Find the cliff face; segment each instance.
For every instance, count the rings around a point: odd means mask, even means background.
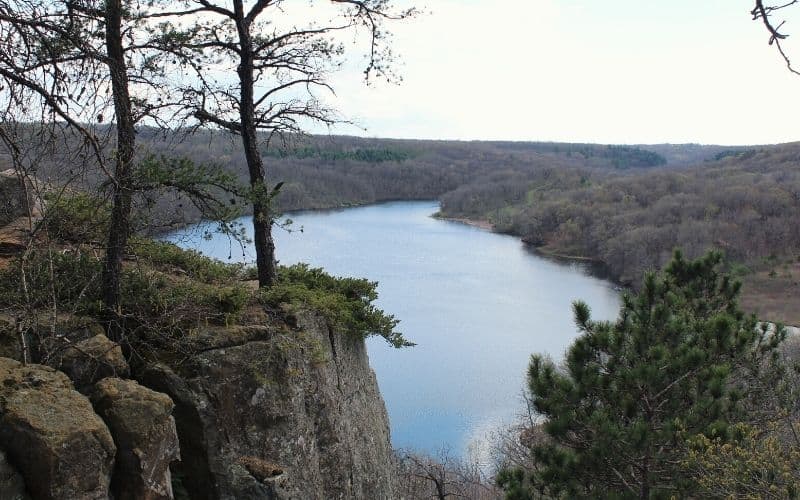
[[[239,269],[222,268],[222,264],[162,246],[139,250],[146,256],[136,261],[138,285],[129,290],[132,329],[139,319],[149,327],[131,333],[123,347],[106,338],[101,324],[87,316],[41,314],[48,319],[41,325],[36,313],[22,323],[10,313],[29,297],[16,296],[12,286],[0,289],[5,308],[0,315],[0,498],[160,499],[395,499],[394,462],[385,407],[361,337],[333,331],[317,313],[281,311],[283,298],[269,303],[249,290]],[[11,173],[0,173],[0,227],[0,270],[7,285],[16,279],[17,258],[30,241],[29,222],[18,224],[21,207],[27,207],[24,186]],[[295,286],[325,298],[350,312],[353,290],[331,278],[300,269],[300,279],[327,279],[331,289],[310,290],[303,281]],[[64,269],[87,264],[90,271],[83,275],[56,275],[51,257],[47,259],[57,284],[77,279],[80,298],[90,311],[93,261],[69,261]],[[75,256],[77,248],[67,243],[58,255]],[[175,312],[177,328],[158,322]],[[215,327],[224,319],[237,325]],[[236,288],[233,299],[224,294]]]
[[[0,358],[0,449],[23,477],[28,493],[35,499],[75,498],[97,500],[108,498],[111,471],[116,448],[111,435],[101,418],[93,412],[91,404],[86,397],[73,390],[72,384],[66,375],[51,368],[39,365],[25,365],[7,358]]]
[[[289,323],[264,321],[247,326],[211,327],[193,337],[195,353],[188,361],[172,368],[160,363],[140,364],[131,371],[140,384],[118,378],[125,370],[118,370],[115,378],[69,380],[62,372],[32,364],[29,369],[6,358],[5,391],[25,391],[23,401],[49,401],[50,406],[12,407],[13,398],[0,394],[0,420],[4,421],[0,450],[8,455],[10,468],[18,470],[32,498],[66,498],[58,492],[71,491],[79,498],[173,498],[168,465],[174,474],[175,498],[210,499],[395,499],[394,465],[389,436],[388,418],[362,340],[332,332],[321,318],[308,312],[291,317]],[[81,406],[81,413],[64,408],[76,421],[75,426],[60,433],[62,424],[44,425],[33,435],[7,423],[37,419],[40,412],[62,408],[65,396],[49,397],[56,388]],[[94,461],[97,453],[60,453],[62,446],[50,442],[62,434],[71,436],[98,435],[107,436],[102,463]],[[89,355],[95,338],[79,343]],[[59,383],[39,383],[43,373]],[[78,479],[92,482],[89,486],[71,484]],[[92,422],[91,429],[83,429],[78,423]],[[39,449],[23,443],[43,442]],[[64,478],[52,471],[70,471]],[[74,391],[72,383],[89,397]],[[50,474],[40,472],[45,463]],[[89,361],[103,360],[96,354]],[[75,438],[75,443],[93,442]],[[125,485],[135,485],[137,494]],[[41,478],[47,476],[46,490]]]
[[[270,498],[293,499],[389,499],[394,498],[393,462],[389,437],[388,418],[362,340],[331,332],[324,321],[311,313],[297,316],[295,329],[255,326],[220,329],[199,335],[198,346],[203,351],[177,374],[163,365],[149,365],[136,374],[141,383],[170,396],[176,404],[175,415],[184,460],[175,468],[191,498],[220,499]]]

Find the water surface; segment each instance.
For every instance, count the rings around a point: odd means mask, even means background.
[[[410,447],[435,453],[445,446],[458,455],[468,450],[484,453],[487,440],[497,427],[511,422],[522,409],[521,394],[530,353],[544,352],[559,360],[576,333],[571,314],[571,302],[580,298],[589,304],[596,319],[615,318],[620,298],[610,282],[592,276],[585,265],[557,263],[529,252],[517,238],[493,233],[475,227],[429,217],[439,209],[436,202],[397,202],[333,211],[292,213],[293,231],[275,230],[277,255],[282,264],[307,262],[336,275],[362,277],[380,282],[378,305],[401,320],[399,329],[418,346],[398,351],[378,338],[368,340],[368,351],[390,416],[393,444],[397,447]],[[200,235],[208,226],[199,226],[172,233],[165,238],[222,260],[255,261],[252,252],[231,245],[227,238],[217,235],[206,241]]]

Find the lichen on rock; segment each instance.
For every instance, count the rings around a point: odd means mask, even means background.
[[[79,498],[88,500],[108,498],[110,479],[116,448],[106,425],[94,412],[87,398],[74,390],[67,376],[51,368],[39,365],[25,365],[10,359],[0,357],[0,445],[23,476],[28,490],[34,498],[43,499]]]
[[[120,346],[110,340],[102,333],[70,345],[61,351],[53,360],[53,365],[60,370],[68,375],[75,385],[81,392],[86,392],[96,382],[106,377],[129,377],[130,369]]]
[[[152,364],[134,373],[141,383],[172,397],[176,404],[175,413],[184,460],[176,467],[191,498],[207,499],[259,498],[292,499],[395,499],[393,461],[386,410],[368,361],[363,339],[331,332],[324,318],[312,313],[297,313],[295,329],[277,325],[256,329],[215,329],[214,342],[208,335],[198,334],[205,348],[177,371],[162,364]]]
[[[90,396],[95,409],[107,424],[117,447],[116,461],[112,482],[112,491],[116,500],[132,500],[137,499],[164,500],[173,498],[169,465],[180,457],[178,439],[172,414],[174,404],[168,396],[151,390],[133,381],[110,377],[97,382]]]

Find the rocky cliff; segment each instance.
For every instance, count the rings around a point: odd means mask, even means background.
[[[304,312],[292,318],[293,327],[256,325],[211,329],[196,337],[198,354],[177,373],[163,364],[150,364],[137,371],[136,376],[142,384],[169,395],[176,404],[175,412],[183,459],[175,468],[182,485],[192,499],[254,499],[258,498],[327,499],[394,499],[393,459],[389,439],[388,417],[373,373],[370,368],[363,340],[333,332],[319,316]]]
[[[130,377],[119,348],[101,336],[70,340],[75,344],[50,363],[61,370],[0,357],[0,498],[116,498],[169,499],[395,499],[394,469],[387,416],[362,339],[333,332],[322,318],[309,312],[291,315],[287,321],[266,320],[248,325],[209,327],[193,336],[191,358],[177,362],[140,361],[133,364]],[[79,369],[82,356],[88,369]]]
[[[378,334],[397,347],[408,344],[392,329],[398,322],[370,304],[377,296],[374,282],[334,277],[306,266],[282,269],[279,282],[265,290],[253,285],[248,269],[219,262],[162,242],[133,238],[124,265],[123,309],[117,332],[124,341],[118,344],[106,338],[99,285],[103,251],[83,229],[97,227],[96,210],[86,210],[86,194],[66,195],[53,205],[31,203],[24,185],[10,172],[0,174],[0,499],[289,499],[394,499],[396,490],[387,414],[363,344],[366,335]],[[26,219],[25,213],[48,220],[69,221],[81,229],[68,238],[63,230],[30,232],[36,221]]]

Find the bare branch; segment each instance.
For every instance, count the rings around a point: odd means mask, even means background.
[[[762,0],[755,0],[755,6],[751,11],[754,20],[761,20],[767,30],[770,34],[769,45],[774,45],[783,59],[789,71],[800,76],[800,70],[795,69],[783,47],[780,42],[789,36],[779,31],[785,22],[782,22],[776,26],[771,22],[770,17],[771,13],[790,6],[797,4],[800,0],[793,0],[787,3],[776,6],[765,6]]]

